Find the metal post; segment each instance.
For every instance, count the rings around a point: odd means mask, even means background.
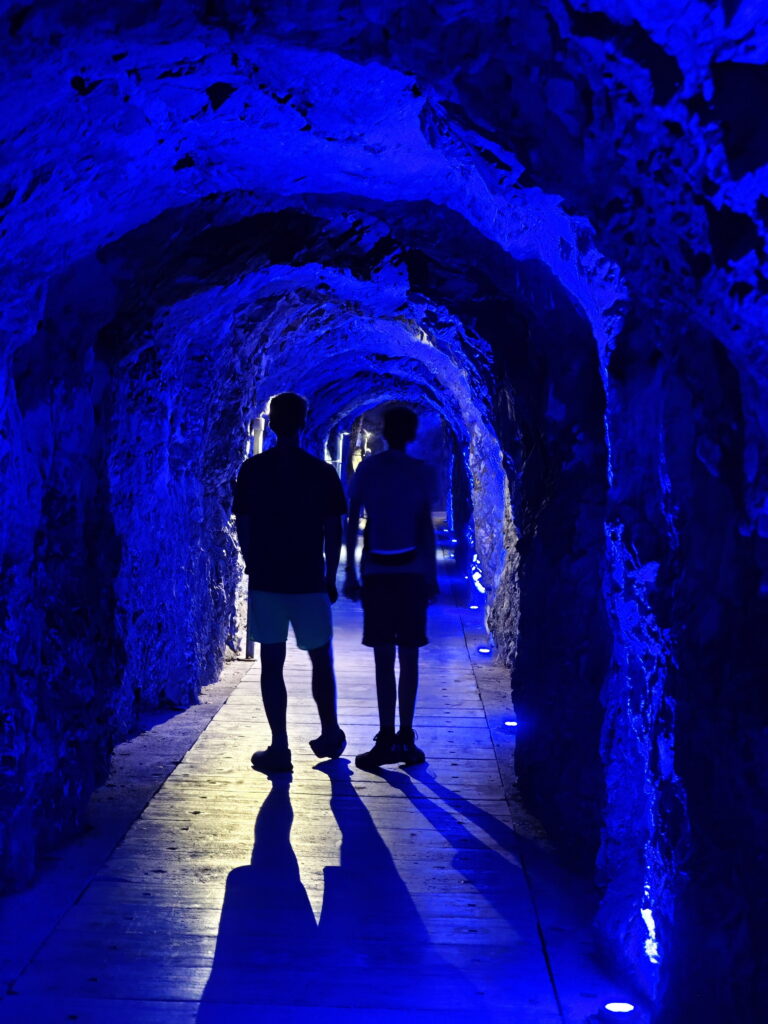
[[[253,455],[261,454],[263,450],[263,443],[265,428],[265,415],[260,415],[255,418],[252,424],[251,453]]]
[[[453,490],[455,461],[456,457],[452,451],[449,455],[449,464],[447,476],[448,486],[448,492],[446,498],[446,531],[451,535],[453,534],[454,524],[454,510],[453,505],[454,497]]]
[[[261,454],[263,447],[263,441],[265,425],[265,420],[263,415],[257,417],[252,421],[248,449],[249,455]],[[248,624],[250,620],[250,588],[247,597],[246,632],[246,647],[245,656],[246,660],[255,660],[255,643],[250,638],[248,634]]]
[[[335,457],[333,460],[333,464],[339,477],[342,478],[343,474],[343,454],[344,440],[348,433],[344,431],[340,431],[336,434],[335,441]]]

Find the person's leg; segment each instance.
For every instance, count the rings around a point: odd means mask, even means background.
[[[287,696],[283,675],[283,667],[286,655],[286,643],[262,643],[260,647],[261,669],[261,691],[265,711],[272,735],[272,749],[288,749],[286,720]]]
[[[418,683],[418,668],[419,648],[400,645],[398,649],[399,665],[399,674],[398,697],[400,732],[412,732]]]
[[[375,770],[383,764],[397,763],[400,758],[400,749],[396,742],[396,737],[394,725],[397,692],[395,676],[395,644],[376,644],[373,646],[375,662],[377,698],[379,712],[380,726],[372,749],[357,756],[355,762],[357,766],[366,770]]]
[[[313,592],[289,596],[290,620],[294,630],[298,647],[308,652],[312,666],[312,694],[316,704],[321,724],[321,736],[308,742],[316,757],[338,758],[346,747],[346,738],[338,723],[336,705],[336,685],[333,665],[332,644],[332,620],[330,599],[326,592]]]
[[[395,715],[397,692],[395,673],[395,654],[394,633],[391,627],[392,604],[389,579],[374,576],[363,576],[364,644],[374,649],[376,687],[380,726],[372,749],[358,755],[354,760],[357,766],[366,770],[375,770],[383,764],[397,763],[400,753],[395,741]]]
[[[390,644],[374,645],[375,673],[376,679],[377,699],[381,732],[394,733],[396,698],[397,693],[395,675],[395,644]]]
[[[331,643],[329,642],[322,646],[308,651],[312,666],[312,694],[317,707],[321,725],[321,731],[324,736],[334,736],[338,734],[339,729],[336,704],[336,685],[333,664]]]

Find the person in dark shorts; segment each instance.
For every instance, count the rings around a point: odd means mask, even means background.
[[[355,600],[362,594],[364,621],[363,644],[373,647],[380,728],[372,749],[356,757],[357,766],[367,769],[390,763],[418,764],[425,760],[424,752],[416,746],[413,722],[418,682],[419,648],[427,643],[426,622],[428,601],[437,593],[435,541],[431,510],[434,489],[432,469],[424,462],[408,455],[404,449],[416,434],[419,419],[409,407],[397,406],[385,410],[383,433],[389,449],[362,460],[352,480],[346,542],[347,559],[344,595]],[[362,589],[357,578],[355,559],[359,518],[363,507],[367,516],[361,565]],[[399,730],[395,733],[395,709],[399,705]],[[396,651],[399,662],[399,680],[396,686],[395,671]]]
[[[335,582],[342,539],[342,517],[347,508],[343,489],[334,468],[300,448],[300,440],[307,416],[307,400],[290,392],[273,397],[270,404],[270,425],[277,436],[276,447],[250,458],[242,465],[236,482],[234,508],[238,537],[249,580],[249,638],[260,644],[262,698],[272,737],[270,747],[252,754],[252,767],[266,773],[292,771],[286,724],[287,695],[283,674],[289,623],[294,630],[298,647],[308,651],[312,666],[312,692],[320,717],[321,735],[309,744],[316,757],[339,757],[347,740],[337,721],[336,688],[331,645],[332,629],[331,606],[338,598]]]

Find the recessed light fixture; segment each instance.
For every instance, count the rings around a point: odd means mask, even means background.
[[[614,1001],[616,1002],[610,1002],[605,1004],[605,1010],[612,1013],[619,1013],[624,1014],[633,1012],[635,1008],[634,1005],[628,1002]]]

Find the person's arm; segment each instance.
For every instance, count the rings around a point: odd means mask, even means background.
[[[338,592],[336,586],[336,576],[340,559],[342,536],[342,524],[340,514],[327,517],[324,522],[324,540],[326,575],[326,585],[331,603],[335,603],[338,598]]]
[[[344,596],[353,600],[358,600],[360,593],[360,586],[357,576],[355,561],[361,508],[360,498],[351,495],[346,530],[346,562],[345,581],[343,587]]]
[[[250,554],[252,549],[254,528],[252,517],[242,513],[237,513],[235,519],[237,536],[240,548],[245,564],[245,570],[247,574],[250,572]]]
[[[439,592],[437,578],[436,541],[432,516],[432,508],[437,496],[437,479],[433,468],[429,465],[427,477],[428,483],[426,498],[421,513],[422,524],[421,533],[427,567],[426,579],[430,598],[435,598]]]
[[[436,546],[434,528],[432,519],[431,506],[426,502],[422,509],[421,518],[421,528],[420,533],[427,566],[426,577],[429,596],[436,597],[439,592],[437,578]]]
[[[233,510],[235,517],[236,532],[242,556],[244,560],[246,573],[250,573],[250,558],[253,546],[255,529],[252,516],[247,513],[246,489],[247,485],[245,479],[248,472],[243,464],[238,475],[234,490]]]

